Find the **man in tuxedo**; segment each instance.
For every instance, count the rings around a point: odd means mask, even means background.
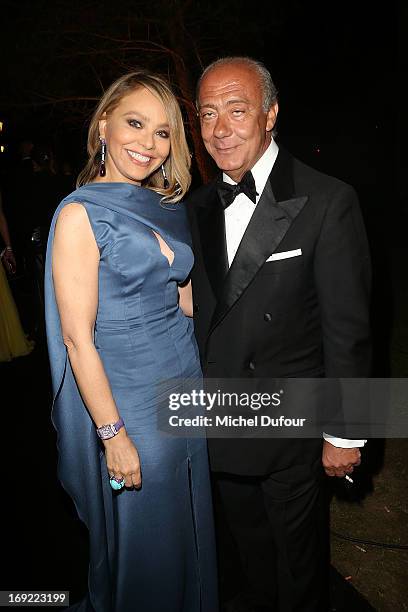
[[[205,376],[217,378],[276,378],[362,377],[370,375],[369,305],[370,263],[365,230],[354,190],[343,182],[320,173],[298,161],[274,142],[273,133],[278,111],[277,92],[265,65],[252,59],[235,57],[218,60],[205,69],[197,88],[197,105],[204,145],[223,175],[198,189],[188,199],[196,261],[192,274],[196,332]],[[343,477],[360,464],[360,449],[366,441],[340,439],[332,430],[315,439],[209,438],[209,452],[214,485],[222,591],[226,600],[225,610],[249,611],[316,612],[327,610],[327,509],[321,499],[321,485],[324,475]]]

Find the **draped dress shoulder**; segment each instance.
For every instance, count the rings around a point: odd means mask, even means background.
[[[178,285],[186,279],[194,262],[184,204],[165,204],[156,192],[125,183],[95,183],[79,188],[62,201],[54,215],[48,241],[45,284],[47,334],[54,395],[52,419],[57,432],[59,459],[58,471],[61,482],[74,501],[79,517],[88,526],[90,541],[89,589],[86,598],[75,606],[76,610],[103,612],[217,612],[215,552],[206,443],[203,437],[164,436],[157,424],[163,394],[183,391],[183,381],[201,380],[201,372],[191,319],[185,316],[178,304]],[[102,446],[96,434],[94,425],[79,393],[63,341],[52,276],[52,248],[56,221],[62,208],[70,202],[78,202],[85,207],[100,253],[99,274],[99,297],[94,341],[107,375],[118,410],[139,453],[142,472],[142,487],[140,491],[113,492],[110,486]],[[175,255],[172,264],[162,253],[155,232],[162,237]]]

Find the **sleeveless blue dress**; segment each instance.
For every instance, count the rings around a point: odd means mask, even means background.
[[[215,551],[206,440],[201,436],[188,438],[162,435],[158,422],[162,399],[170,392],[181,392],[202,376],[191,320],[184,315],[178,304],[178,284],[186,279],[194,262],[184,204],[162,204],[161,196],[150,190],[125,183],[95,183],[79,188],[63,200],[55,212],[48,241],[45,284],[47,336],[54,394],[52,417],[58,439],[60,480],[74,502],[79,516],[89,529],[90,547],[89,589],[86,598],[71,609],[93,612],[217,612]],[[99,278],[99,299],[95,330],[95,344],[104,366],[119,412],[124,419],[127,432],[138,448],[142,472],[142,490],[113,492],[110,486],[103,449],[77,387],[63,341],[52,277],[52,247],[56,220],[63,206],[71,202],[79,202],[85,207],[100,253]],[[153,230],[159,234],[175,254],[172,266],[162,252]]]

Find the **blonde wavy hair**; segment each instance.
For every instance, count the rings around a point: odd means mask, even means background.
[[[162,102],[165,108],[170,128],[170,153],[164,164],[165,171],[169,184],[168,188],[163,188],[163,176],[160,167],[144,180],[143,186],[163,195],[167,202],[178,202],[188,190],[191,182],[190,168],[191,164],[191,157],[185,135],[183,119],[178,102],[168,83],[161,77],[143,69],[139,69],[118,79],[110,86],[101,99],[91,119],[88,133],[87,148],[89,157],[87,163],[79,175],[77,181],[77,187],[90,183],[98,176],[100,159],[99,121],[114,110],[120,103],[123,97],[142,87],[146,89]]]

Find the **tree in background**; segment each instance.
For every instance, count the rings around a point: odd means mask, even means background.
[[[54,126],[57,133],[70,127],[76,129],[83,125],[106,86],[119,76],[140,66],[152,69],[167,76],[178,97],[184,113],[189,140],[193,153],[195,169],[203,181],[207,181],[212,173],[213,165],[206,154],[201,141],[194,102],[196,81],[204,66],[219,55],[234,54],[250,54],[262,57],[266,41],[270,52],[271,38],[278,43],[283,24],[298,3],[294,1],[273,0],[270,4],[267,20],[247,17],[247,3],[241,0],[226,0],[222,3],[202,0],[122,0],[114,4],[105,0],[84,2],[69,0],[23,0],[19,3],[8,1],[3,3],[3,14],[10,16],[2,34],[3,56],[9,59],[3,66],[3,92],[0,97],[0,106],[13,115],[38,117]]]

